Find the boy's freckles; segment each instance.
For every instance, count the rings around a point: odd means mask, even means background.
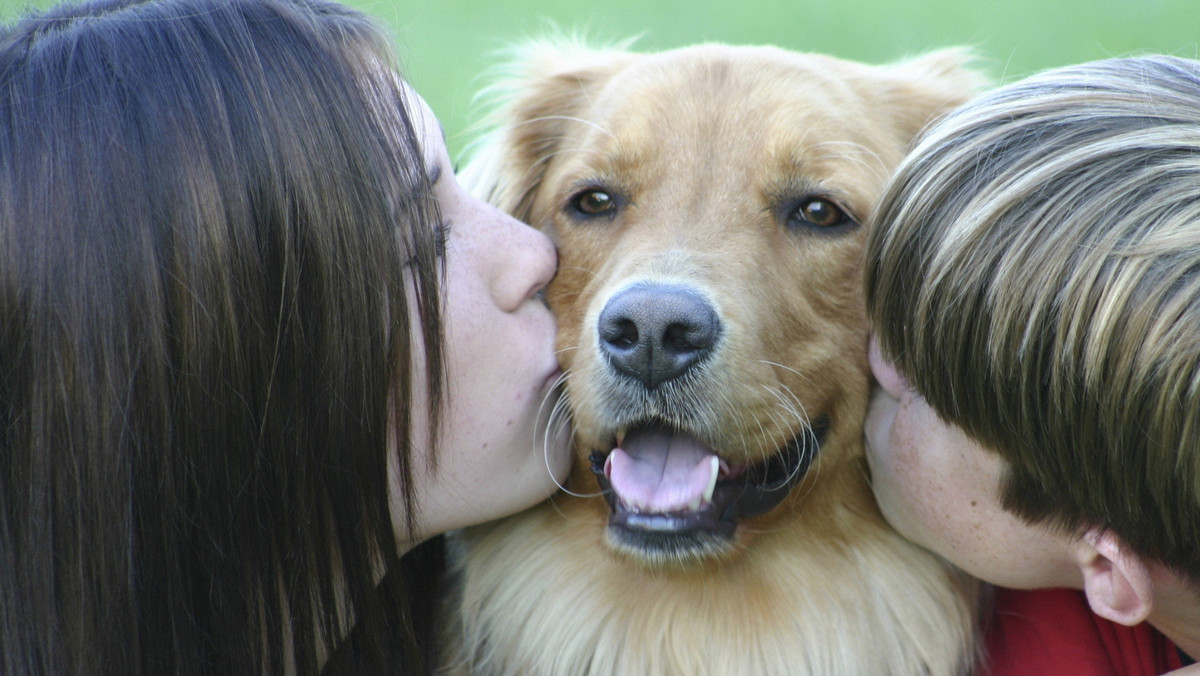
[[[968,572],[991,582],[1012,587],[1061,586],[1072,583],[1060,558],[1069,538],[1023,522],[1001,506],[1001,480],[1005,471],[1002,460],[938,416],[901,378],[896,397],[881,386],[873,392],[865,430],[865,442],[873,489],[883,515],[902,535],[951,561]]]

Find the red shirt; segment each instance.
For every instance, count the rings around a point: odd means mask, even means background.
[[[1081,591],[1062,589],[1022,591],[997,588],[992,624],[987,633],[987,664],[979,671],[986,676],[1157,676],[1182,666],[1177,648],[1150,625],[1145,623],[1131,627],[1113,623],[1094,614]]]

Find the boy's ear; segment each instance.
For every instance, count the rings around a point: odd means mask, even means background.
[[[873,374],[878,384],[888,395],[897,400],[901,399],[904,392],[910,388],[907,380],[896,368],[893,362],[889,361],[883,354],[876,334],[872,332],[869,337],[868,352],[868,360]]]
[[[1110,531],[1094,527],[1085,533],[1078,556],[1078,564],[1082,573],[1084,591],[1092,610],[1098,615],[1119,624],[1133,626],[1147,619],[1153,609],[1153,583],[1148,567],[1140,556],[1132,552],[1118,536]]]

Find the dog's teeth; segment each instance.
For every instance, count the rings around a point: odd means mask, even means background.
[[[703,494],[702,501],[707,503],[711,502],[720,471],[721,463],[720,459],[716,456],[712,456],[710,459],[711,466],[709,480],[706,489]],[[698,505],[692,508],[697,509]]]
[[[627,430],[623,428],[618,430],[615,436],[616,443],[616,447],[621,447],[625,438]]]

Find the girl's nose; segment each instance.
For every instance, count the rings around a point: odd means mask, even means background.
[[[483,205],[494,224],[494,236],[489,244],[494,248],[488,254],[492,260],[492,294],[498,306],[506,312],[516,311],[525,302],[544,289],[556,272],[557,254],[551,241],[544,234],[488,205]]]

